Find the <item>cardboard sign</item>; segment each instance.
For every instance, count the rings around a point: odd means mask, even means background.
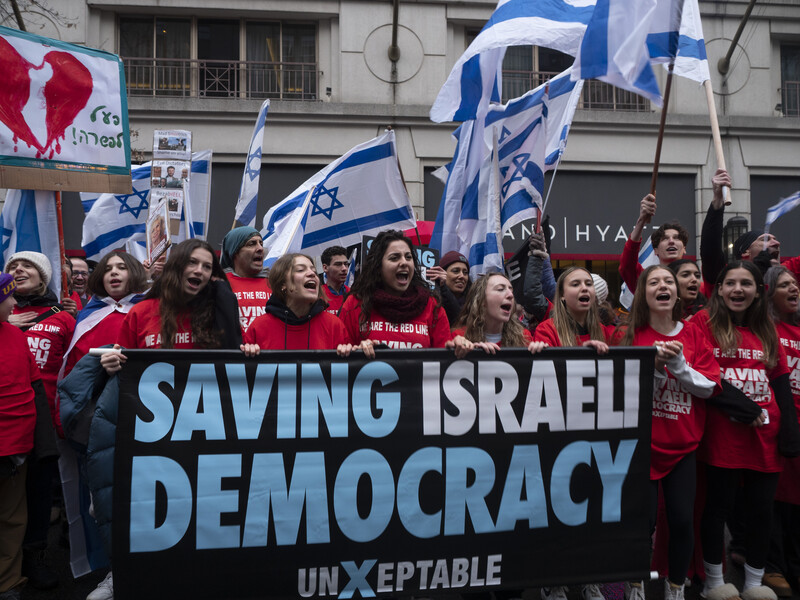
[[[11,29],[0,27],[0,70],[4,80],[0,90],[0,187],[15,189],[34,189],[131,193],[131,166],[127,100],[122,61],[115,55]]]

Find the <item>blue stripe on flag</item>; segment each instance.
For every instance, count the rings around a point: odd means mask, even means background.
[[[100,253],[103,249],[114,245],[115,243],[128,238],[137,233],[143,233],[146,229],[146,223],[130,225],[116,229],[100,235],[94,240],[87,245],[83,247],[87,256],[91,256]]]
[[[245,206],[242,211],[237,220],[241,223],[250,223],[254,221],[256,216],[258,195],[256,194]]]
[[[301,205],[308,193],[308,190],[304,190],[292,199],[284,201],[283,205],[277,208],[272,215],[267,227],[267,234],[263,237],[269,237],[275,232],[275,224],[292,212]]]
[[[208,174],[208,169],[209,161],[205,160],[198,161],[193,161],[191,167],[191,173],[199,173]]]
[[[151,171],[150,166],[142,166],[132,170],[131,174],[132,180],[150,179]]]
[[[520,189],[505,200],[501,208],[501,223],[505,223],[516,214],[533,208],[534,203],[529,193],[525,189]]]
[[[322,183],[325,183],[334,174],[349,168],[381,160],[393,156],[392,143],[386,143],[381,145],[368,148],[355,152],[344,160],[331,171]]]
[[[496,9],[481,31],[485,31],[491,27],[508,20],[520,18],[529,18],[536,17],[558,22],[569,23],[574,22],[587,23],[591,17],[595,7],[591,5],[585,6],[574,6],[561,0],[511,0]]]
[[[19,249],[24,249],[28,251],[42,252],[41,240],[39,234],[39,230],[36,206],[35,192],[32,190],[22,190],[20,202],[15,225],[17,236],[16,247]]]
[[[646,42],[649,54],[651,58],[668,57],[676,56],[678,47],[679,36],[677,31],[666,31],[668,32],[652,33],[647,35]]]
[[[480,265],[484,263],[484,258],[489,255],[498,253],[499,249],[496,235],[493,233],[487,233],[485,242],[473,244],[470,249],[469,254],[469,259],[470,265]]]
[[[461,103],[452,120],[455,121],[463,121],[474,117],[474,107],[478,105],[483,94],[482,75],[480,64],[480,55],[476,55],[464,63],[460,80],[461,86]]]
[[[586,79],[599,77],[606,74],[608,70],[608,36],[609,4],[607,0],[599,0],[592,15],[592,26],[588,27],[581,43],[581,78]]]
[[[466,189],[464,195],[461,207],[460,220],[466,220],[470,219],[475,220],[479,218],[478,214],[479,208],[479,196],[480,178],[478,174]]]
[[[328,242],[334,239],[377,228],[411,218],[412,214],[408,206],[395,209],[355,219],[315,231],[304,236],[302,246],[305,248]]]

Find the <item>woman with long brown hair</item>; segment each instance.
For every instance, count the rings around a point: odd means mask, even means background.
[[[706,581],[703,595],[710,600],[723,600],[740,596],[733,584],[724,584],[722,571],[725,520],[731,514],[736,490],[741,484],[745,506],[745,579],[742,599],[753,600],[775,597],[774,592],[762,585],[769,540],[772,504],[785,456],[796,456],[798,452],[798,422],[790,388],[786,356],[780,345],[774,324],[768,315],[765,288],[760,270],[750,261],[731,261],[719,274],[714,291],[705,308],[693,317],[692,323],[698,326],[711,345],[721,369],[722,379],[757,404],[762,412],[749,424],[734,422],[716,406],[709,406],[705,434],[698,457],[707,463],[707,498],[701,526]]]
[[[182,349],[205,348],[241,348],[241,330],[239,325],[237,303],[212,247],[205,240],[189,239],[175,246],[164,266],[163,272],[143,300],[130,310],[123,322],[115,348],[166,348]],[[101,363],[109,374],[118,371],[126,358],[118,352],[107,352],[102,356]]]
[[[669,535],[668,552],[668,574],[665,580],[664,600],[681,600],[694,546],[693,517],[696,483],[696,452],[704,433],[706,409],[704,400],[721,390],[719,366],[701,332],[690,323],[682,321],[682,309],[678,287],[672,270],[659,264],[645,269],[639,278],[631,308],[629,324],[621,340],[621,346],[653,346],[657,348],[651,427],[650,506],[650,532],[655,531],[660,486],[663,493]],[[627,598],[644,597],[642,583],[626,583]]]
[[[600,318],[593,277],[587,270],[579,267],[570,267],[563,272],[557,281],[554,303],[551,313],[551,318],[539,324],[535,331],[534,339],[555,347],[562,346],[566,347],[579,346],[594,347],[600,355],[608,351],[608,342],[614,327],[603,325]]]
[[[517,308],[511,283],[502,273],[491,273],[481,277],[472,285],[459,318],[453,331],[454,339],[446,345],[455,349],[458,356],[462,356],[468,351],[474,348],[479,348],[489,353],[495,353],[500,347],[509,348],[527,348],[533,353],[541,351],[547,345],[542,342],[535,342],[529,332],[516,317]]]

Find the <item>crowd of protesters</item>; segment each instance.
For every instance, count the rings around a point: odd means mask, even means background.
[[[60,301],[48,288],[54,268],[43,254],[20,251],[9,258],[0,277],[0,432],[0,599],[19,599],[25,583],[45,590],[59,584],[47,562],[47,535],[59,480],[56,458],[73,465],[85,478],[97,532],[110,557],[111,490],[113,483],[113,430],[97,424],[116,410],[116,373],[125,367],[125,349],[239,349],[248,357],[272,350],[330,349],[344,358],[356,352],[373,359],[381,348],[450,348],[458,358],[473,352],[497,353],[503,348],[525,348],[534,355],[549,347],[585,347],[600,355],[615,345],[656,347],[651,439],[650,529],[665,527],[669,533],[662,570],[666,600],[682,600],[686,583],[696,576],[708,600],[775,600],[800,584],[800,367],[800,257],[780,263],[780,242],[758,231],[747,232],[734,243],[735,259],[727,263],[722,249],[723,187],[732,184],[725,170],[713,176],[714,198],[701,232],[702,270],[685,256],[689,233],[674,220],[657,227],[651,238],[659,264],[642,270],[637,260],[642,233],[657,211],[653,195],[641,201],[639,217],[620,258],[620,276],[634,294],[629,313],[614,309],[603,277],[576,266],[554,275],[543,235],[533,234],[520,298],[505,274],[491,273],[472,281],[466,256],[449,251],[424,276],[411,241],[399,231],[382,231],[374,240],[350,289],[346,284],[349,262],[345,247],[331,246],[320,255],[323,274],[318,276],[315,257],[288,253],[265,270],[263,242],[257,229],[239,226],[224,237],[220,257],[207,242],[187,239],[149,270],[126,252],[113,251],[94,264],[81,258],[69,261],[70,286]],[[735,536],[731,544],[745,571],[742,591],[723,580],[725,524]],[[86,600],[113,599],[111,571]],[[644,582],[625,582],[625,600],[644,600]],[[541,588],[542,600],[565,600],[567,587]],[[599,584],[587,584],[581,590],[582,600],[604,600]],[[670,411],[669,405],[676,396],[687,411]],[[88,351],[103,345],[111,349],[98,358]],[[702,568],[692,568],[693,555],[702,556]]]

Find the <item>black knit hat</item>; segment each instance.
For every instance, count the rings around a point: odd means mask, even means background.
[[[751,230],[739,236],[733,245],[734,257],[737,259],[741,259],[743,254],[748,251],[749,247],[760,237],[764,235],[764,232],[760,230]]]

